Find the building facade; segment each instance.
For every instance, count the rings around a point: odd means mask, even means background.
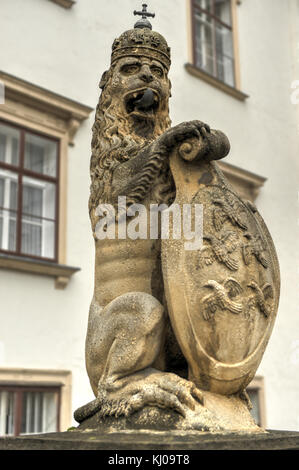
[[[93,398],[85,368],[84,353],[89,305],[93,294],[94,250],[88,212],[90,143],[94,112],[100,91],[98,85],[101,75],[110,65],[111,46],[114,38],[133,26],[135,19],[132,12],[142,6],[135,0],[76,0],[1,0],[0,12],[0,217],[0,435],[63,430],[74,424],[72,414],[75,409]],[[281,268],[281,299],[278,315],[268,347],[249,391],[255,406],[254,411],[260,423],[271,429],[299,430],[299,367],[298,252],[299,188],[298,158],[299,108],[299,0],[150,0],[148,10],[156,12],[152,27],[166,38],[172,53],[170,76],[172,87],[170,110],[173,125],[183,121],[199,119],[226,133],[231,143],[231,153],[220,165],[224,172],[242,195],[255,202],[266,222],[276,246]]]

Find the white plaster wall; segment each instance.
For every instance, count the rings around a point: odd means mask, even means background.
[[[240,102],[187,73],[183,66],[188,61],[187,0],[150,0],[150,10],[156,12],[156,18],[152,21],[154,28],[165,36],[172,50],[172,66],[170,75],[173,85],[171,105],[171,115],[174,124],[185,120],[200,119],[225,132],[230,137],[232,149],[227,161],[268,178],[257,202],[274,239],[280,260],[282,279],[282,290],[279,314],[268,347],[258,372],[265,376],[267,422],[268,428],[299,430],[299,367],[298,246],[299,191],[298,160],[298,106],[292,105],[290,99],[292,81],[299,78],[296,48],[299,41],[294,15],[298,0],[244,0],[238,8],[241,90],[250,96],[245,102]],[[0,366],[33,367],[70,369],[73,373],[73,409],[93,398],[84,367],[84,347],[88,310],[93,288],[93,243],[88,219],[89,167],[91,130],[93,115],[78,131],[75,147],[69,148],[68,171],[68,197],[67,264],[81,267],[65,291],[54,290],[53,279],[0,270],[1,327],[0,332]],[[0,68],[6,72],[88,105],[95,107],[99,95],[98,84],[102,72],[109,66],[111,46],[115,37],[133,26],[135,20],[131,11],[140,8],[141,2],[134,0],[79,0],[71,10],[66,10],[47,0],[0,0]]]

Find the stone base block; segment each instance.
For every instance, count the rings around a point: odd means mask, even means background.
[[[10,437],[0,439],[0,450],[104,450],[151,450],[159,451],[176,450],[292,450],[299,450],[299,432],[269,431],[265,433],[229,433],[208,433],[197,431],[155,431],[151,430],[125,431],[115,431],[102,433],[93,431],[75,429],[67,432],[34,435],[14,438]]]

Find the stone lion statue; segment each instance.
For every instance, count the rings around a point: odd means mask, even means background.
[[[127,415],[149,404],[173,408],[184,414],[183,403],[192,406],[195,400],[201,398],[200,390],[181,376],[165,370],[178,371],[186,377],[186,363],[173,336],[164,303],[160,253],[160,240],[127,240],[96,240],[95,285],[94,297],[91,305],[86,343],[86,362],[92,388],[97,398],[92,409],[101,409],[101,414]],[[102,91],[96,111],[92,142],[91,174],[90,216],[94,232],[97,223],[96,209],[99,203],[116,202],[118,195],[126,195],[128,205],[139,201],[148,205],[152,202],[171,204],[175,190],[168,163],[168,156],[173,147],[190,136],[208,135],[210,127],[199,121],[184,123],[172,128],[169,116],[169,99],[171,95],[171,85],[168,75],[169,64],[169,49],[164,39],[157,33],[146,29],[126,32],[113,45],[112,63],[110,69],[103,74],[100,84]],[[144,54],[143,47],[117,54],[119,45],[130,44],[138,35],[149,48],[154,41],[158,42],[160,47]],[[144,93],[150,89],[148,99]]]
[[[180,369],[182,374],[186,376],[186,363],[171,332],[163,297],[163,282],[160,257],[160,240],[96,240],[96,283],[94,297],[91,307],[86,345],[86,356],[87,368],[93,391],[105,403],[101,407],[101,414],[128,414],[149,404],[174,408],[183,414],[183,402],[192,406],[195,399],[200,398],[200,392],[193,384],[176,374],[164,371]],[[210,128],[198,120],[170,128],[169,102],[171,86],[168,76],[169,60],[166,55],[168,48],[163,37],[149,30],[133,31],[123,34],[119,41],[128,43],[139,34],[144,43],[160,42],[160,48],[148,54],[139,49],[137,54],[113,57],[111,68],[103,74],[100,84],[102,91],[96,111],[92,142],[90,215],[94,231],[97,222],[96,209],[99,203],[116,202],[118,195],[126,195],[128,205],[140,202],[146,205],[153,202],[170,204],[173,200],[175,190],[168,163],[168,156],[173,147],[188,137],[208,134]],[[145,92],[149,94],[147,102]]]
[[[206,161],[221,159],[229,152],[229,143],[225,135],[218,131],[212,131],[208,125],[198,120],[182,123],[171,128],[169,113],[169,99],[171,95],[171,86],[168,74],[170,63],[170,50],[164,38],[146,26],[127,31],[113,42],[110,69],[103,74],[100,83],[102,91],[96,110],[92,141],[91,174],[91,188],[89,204],[90,217],[95,241],[95,287],[90,309],[86,342],[86,366],[95,400],[75,411],[75,418],[80,423],[96,414],[101,417],[128,417],[137,412],[151,408],[169,410],[182,417],[204,405],[203,391],[194,380],[188,379],[188,368],[193,359],[188,353],[182,353],[179,334],[174,332],[169,316],[164,286],[165,282],[161,265],[161,239],[120,237],[99,239],[95,233],[99,219],[98,204],[112,204],[116,209],[119,196],[126,196],[126,205],[141,204],[148,210],[152,203],[171,205],[175,199],[176,187],[169,163],[169,157],[181,144],[191,139],[200,139],[207,148]]]

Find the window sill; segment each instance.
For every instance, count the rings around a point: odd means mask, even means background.
[[[53,2],[67,9],[71,8],[76,2],[73,0],[50,0]]]
[[[34,260],[29,258],[3,254],[4,253],[0,253],[0,269],[7,269],[35,274],[43,275],[55,278],[55,289],[64,289],[68,284],[72,275],[76,272],[80,270],[80,268],[63,265],[41,260]]]
[[[185,64],[187,72],[196,77],[201,79],[207,83],[219,89],[233,97],[241,101],[244,101],[250,96],[237,89],[228,85],[216,78],[200,69],[189,63]]]

